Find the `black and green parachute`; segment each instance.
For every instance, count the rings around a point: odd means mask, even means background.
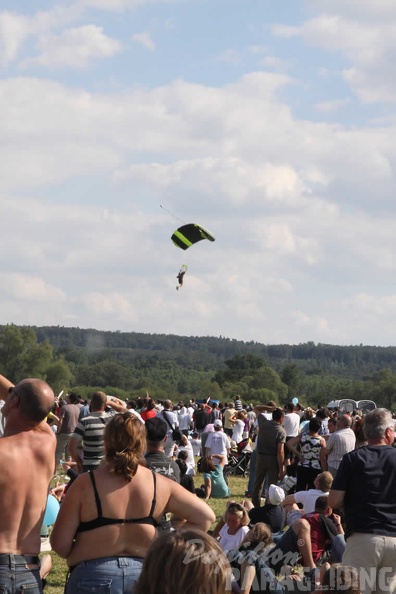
[[[190,224],[186,224],[180,227],[172,233],[171,239],[176,246],[184,250],[188,249],[192,245],[202,240],[206,239],[212,242],[216,240],[213,234],[201,226],[197,224],[192,223]]]

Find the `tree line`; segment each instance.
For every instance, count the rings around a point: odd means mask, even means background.
[[[316,406],[341,398],[372,399],[380,406],[396,407],[396,347],[344,346],[309,343],[294,345],[268,345],[219,337],[183,337],[174,335],[112,332],[62,327],[20,327],[12,324],[0,327],[0,371],[13,381],[30,376],[41,377],[49,382],[56,392],[73,389],[85,397],[98,388],[123,398],[135,398],[149,392],[156,399],[170,398],[175,401],[209,397],[223,401],[233,399],[238,393],[245,402],[263,402],[274,398],[280,405],[295,396],[301,403]]]

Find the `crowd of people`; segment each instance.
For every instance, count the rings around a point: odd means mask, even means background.
[[[66,560],[69,569],[65,587],[65,594],[88,592],[178,594],[223,594],[230,591],[251,594],[255,592],[324,591],[370,594],[396,591],[396,469],[395,420],[387,409],[376,409],[363,416],[360,411],[328,411],[325,407],[315,410],[290,402],[281,408],[274,402],[245,407],[239,397],[225,405],[217,402],[156,402],[148,396],[127,402],[97,391],[85,403],[73,392],[58,400],[49,385],[40,379],[25,379],[15,385],[0,375],[1,425],[0,485],[3,498],[3,512],[0,518],[0,591],[41,593],[52,564],[49,555],[42,556],[43,531],[51,524],[50,542],[53,550]],[[227,468],[242,451],[251,463],[244,499],[235,502],[229,489]],[[213,498],[224,499],[224,512],[218,523],[208,502]],[[62,467],[70,479],[63,485],[54,484],[54,473]],[[49,520],[48,504],[49,494],[60,502],[53,519]]]

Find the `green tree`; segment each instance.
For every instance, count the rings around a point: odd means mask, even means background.
[[[73,375],[70,369],[68,364],[62,356],[59,359],[51,363],[48,367],[46,371],[46,380],[50,385],[54,391],[55,394],[57,394],[63,389],[67,389],[71,386],[74,379]]]
[[[396,375],[389,369],[383,369],[372,376],[371,382],[372,386],[371,399],[375,401],[377,405],[390,409],[396,404]]]
[[[302,376],[300,371],[298,367],[295,363],[289,363],[283,367],[280,376],[283,383],[287,385],[287,395],[289,399],[296,396],[299,392],[301,388],[302,382]]]
[[[39,377],[45,379],[46,375],[46,370],[52,359],[53,355],[52,347],[47,340],[38,345],[35,332],[32,328],[24,327],[20,328],[14,325],[8,325],[0,328],[0,364],[3,374],[11,381],[15,383],[28,376]]]

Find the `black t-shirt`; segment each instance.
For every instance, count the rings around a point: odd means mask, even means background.
[[[178,465],[171,459],[162,452],[148,452],[145,456],[147,467],[151,469],[155,472],[163,475],[179,483],[180,483],[180,471]]]
[[[355,532],[360,533],[368,533],[396,537],[396,449],[390,446],[372,446],[368,445],[357,449],[345,455],[342,460],[332,485],[333,490],[345,491],[345,497],[344,501],[346,528],[346,538]]]
[[[249,517],[253,525],[260,522],[264,522],[270,527],[272,532],[278,532],[282,530],[284,526],[285,518],[285,513],[283,507],[279,505],[267,504],[259,508],[255,507],[249,510]]]

